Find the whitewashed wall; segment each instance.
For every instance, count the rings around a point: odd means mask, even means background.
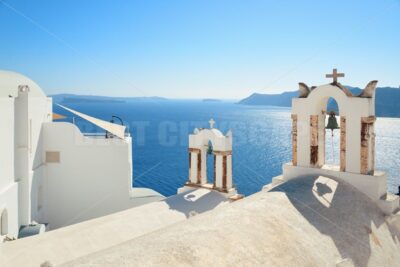
[[[29,163],[30,177],[29,175],[30,191],[30,206],[31,204],[30,212],[31,220],[42,222],[43,214],[43,210],[38,210],[38,199],[41,192],[44,192],[45,185],[44,180],[45,172],[42,158],[43,152],[43,131],[42,127],[43,123],[52,122],[52,98],[47,98],[31,97],[29,104],[29,116],[31,116],[32,126],[30,130],[32,131],[32,147],[29,153],[30,157]]]
[[[1,116],[0,125],[0,146],[1,150],[0,157],[0,192],[6,189],[10,184],[14,182],[14,98],[0,98],[0,112]]]
[[[41,148],[40,141],[42,123],[46,121],[51,121],[51,113],[52,108],[51,99],[47,98],[38,85],[28,78],[20,74],[7,71],[0,71],[0,111],[2,115],[0,122],[0,149],[0,217],[2,212],[6,211],[8,220],[8,236],[17,238],[19,226],[28,224],[32,222],[31,206],[32,196],[35,195],[36,185],[32,186],[32,178],[35,172],[34,167],[35,158],[38,150]],[[19,86],[24,86],[25,90],[19,90]]]
[[[42,136],[41,138],[42,124],[45,122],[50,122],[52,119],[52,102],[50,98],[32,95],[30,91],[20,91],[15,101],[15,178],[19,185],[19,225],[25,225],[30,224],[33,220],[37,220],[36,209],[32,209],[32,200],[35,201],[40,184],[32,181],[35,174],[41,163]]]
[[[0,97],[0,112],[1,116],[0,123],[0,198],[0,236],[7,235],[11,237],[17,237],[18,233],[18,186],[14,179],[14,98],[7,97]],[[6,214],[7,212],[6,221],[2,220],[1,216]]]
[[[83,136],[74,124],[60,122],[58,123],[46,123],[43,127],[43,163],[46,151],[60,152],[60,163],[46,163],[45,174],[45,183],[47,187],[45,203],[47,203],[46,219],[51,229],[57,228],[125,209],[131,206],[130,197],[130,190],[132,186],[131,137],[123,140],[117,138],[109,139]]]

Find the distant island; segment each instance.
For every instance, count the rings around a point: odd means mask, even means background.
[[[400,117],[400,89],[391,87],[378,87],[376,90],[376,115],[382,117]],[[263,94],[255,93],[246,98],[239,101],[238,104],[251,105],[266,105],[275,106],[290,107],[292,99],[298,97],[298,91],[293,91],[291,92],[286,92],[279,94]],[[354,95],[358,95],[363,89],[356,87],[346,86]],[[338,110],[335,102],[331,100],[328,104],[328,110]]]
[[[71,103],[113,103],[138,102],[145,102],[160,101],[164,101],[168,99],[160,97],[155,96],[151,97],[116,97],[102,96],[86,95],[64,94],[58,94],[56,95],[51,95],[54,103],[62,103],[66,104]]]
[[[201,101],[206,102],[221,102],[221,100],[220,99],[206,98]]]

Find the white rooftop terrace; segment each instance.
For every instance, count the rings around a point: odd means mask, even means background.
[[[108,248],[187,219],[201,213],[229,203],[228,199],[220,193],[201,188],[190,190],[170,197],[160,201],[147,204],[102,217],[69,226],[55,230],[39,235],[0,244],[0,266],[4,267],[9,266],[38,266],[47,261],[54,265],[58,265],[89,254]],[[143,189],[137,190],[134,187],[132,192],[135,198],[148,197],[148,192],[144,192]]]
[[[200,215],[193,218],[144,235],[123,243],[70,262],[62,266],[196,266],[369,266],[400,266],[400,215],[385,216],[373,202],[365,195],[345,182],[321,176],[315,177],[293,179],[269,190],[265,190],[231,204]]]

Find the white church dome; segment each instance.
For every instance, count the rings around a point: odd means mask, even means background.
[[[41,88],[33,81],[27,77],[21,74],[15,72],[7,71],[0,70],[0,97],[7,97],[11,96],[16,97],[18,94],[18,86],[21,85],[28,85],[30,90],[30,95],[33,96],[37,96],[44,97],[45,95]]]

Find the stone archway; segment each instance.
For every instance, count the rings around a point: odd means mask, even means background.
[[[311,131],[310,150],[311,156],[310,163],[312,167],[321,167],[326,164],[326,119],[329,114],[330,110],[328,110],[329,101],[330,99],[334,100],[337,104],[338,109],[340,118],[338,124],[340,125],[339,134],[339,168],[342,172],[346,171],[346,128],[347,130],[346,121],[346,117],[343,113],[345,103],[342,94],[337,95],[322,94],[315,97],[316,103],[320,112],[319,114],[315,115],[310,115],[310,133]],[[316,151],[316,154],[313,156],[313,152]]]

